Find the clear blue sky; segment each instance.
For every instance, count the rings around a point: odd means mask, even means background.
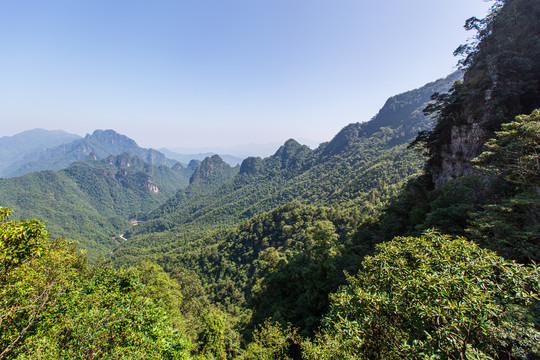
[[[0,137],[34,128],[59,129],[82,135],[97,129],[111,128],[132,138],[144,147],[219,147],[250,143],[282,142],[289,138],[329,141],[347,123],[366,121],[375,115],[388,97],[420,86],[453,72],[457,59],[451,55],[454,49],[472,35],[462,28],[467,17],[485,15],[491,3],[478,0],[202,0],[1,0],[0,8]]]

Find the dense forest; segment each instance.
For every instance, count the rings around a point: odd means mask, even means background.
[[[457,48],[462,72],[392,98],[371,121],[347,126],[330,141],[313,150],[290,139],[269,158],[249,158],[232,168],[218,156],[208,157],[192,170],[151,165],[129,155],[80,161],[61,171],[32,173],[16,179],[1,179],[0,238],[0,359],[473,359],[540,359],[540,346],[540,222],[540,3],[535,0],[498,0],[485,19],[470,18],[464,26],[476,34],[472,42]],[[93,224],[78,230],[80,246],[62,237],[61,218],[72,213]],[[108,229],[106,247],[100,247],[98,229]],[[89,260],[79,248],[108,256]],[[27,216],[33,200],[41,215]],[[33,216],[50,222],[50,230],[40,219],[21,220]],[[123,232],[122,242],[109,240]],[[26,193],[28,205],[20,205]]]
[[[78,242],[92,260],[110,253],[122,240],[119,236],[129,224],[129,220],[154,209],[182,188],[188,186],[191,170],[184,168],[172,168],[162,165],[153,165],[127,153],[115,156],[111,155],[99,161],[93,153],[86,160],[76,162],[63,170],[34,172],[18,177],[0,179],[0,197],[2,205],[14,209],[17,219],[30,218],[40,218],[47,222],[48,229],[56,236],[65,236]]]

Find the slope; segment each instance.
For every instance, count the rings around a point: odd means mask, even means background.
[[[0,179],[0,203],[15,210],[18,217],[25,218],[45,218],[54,236],[66,236],[80,242],[80,247],[86,249],[90,258],[94,259],[100,254],[106,254],[120,243],[120,239],[116,237],[122,229],[128,226],[128,220],[155,208],[181,188],[187,186],[190,170],[174,170],[162,165],[158,166],[149,164],[138,158],[125,153],[117,156],[110,156],[102,160],[91,157],[87,160],[74,163],[66,169],[56,172],[49,170],[27,174],[21,177]]]
[[[87,134],[84,138],[43,150],[26,154],[23,158],[18,161],[14,162],[4,169],[0,175],[7,177],[20,176],[32,172],[44,170],[59,170],[65,168],[75,161],[83,160],[93,153],[97,158],[102,159],[110,155],[118,155],[125,152],[138,157],[149,163],[156,165],[162,165],[173,166],[178,162],[166,158],[163,154],[155,150],[140,148],[135,141],[112,130],[96,130],[91,134]]]
[[[71,134],[59,130],[53,131],[41,129],[33,129],[11,136],[5,136],[0,138],[0,173],[7,167],[13,163],[21,160],[26,155],[32,153],[40,152],[46,149],[74,141],[81,138],[77,135]]]
[[[406,142],[413,138],[419,130],[426,129],[430,122],[421,112],[433,93],[446,91],[460,75],[454,73],[448,77],[429,84],[421,88],[391,98],[372,120],[363,124],[358,123],[347,126],[328,143],[321,144],[315,151],[290,139],[272,156],[264,159],[251,157],[243,161],[238,175],[215,189],[198,194],[191,185],[147,217],[148,221],[128,232],[129,236],[160,231],[171,231],[178,227],[193,226],[201,227],[231,225],[294,200],[298,200],[309,204],[326,205],[348,203],[350,207],[362,204],[368,199],[374,200],[363,210],[373,213],[373,209],[385,201],[396,189],[396,185],[419,170],[421,160],[413,153],[405,149]]]

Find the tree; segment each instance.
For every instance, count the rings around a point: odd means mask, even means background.
[[[297,333],[296,329],[293,329],[290,324],[285,326],[269,318],[255,329],[253,333],[253,339],[246,347],[246,349],[238,359],[243,360],[290,360],[290,353],[297,349],[300,342],[300,337]]]
[[[506,187],[508,195],[499,199],[490,199],[483,207],[481,211],[475,212],[468,230],[471,235],[480,240],[482,244],[500,252],[504,256],[523,262],[540,261],[540,109],[536,109],[529,115],[521,115],[516,117],[514,121],[502,125],[501,131],[496,132],[496,137],[486,143],[487,150],[474,160],[477,166],[485,176],[503,183]],[[492,181],[493,185],[498,182]]]
[[[84,257],[69,240],[61,239],[51,239],[46,228],[39,220],[7,221],[11,211],[0,207],[0,313],[0,359],[26,358],[67,359],[148,359],[189,359],[190,341],[171,324],[167,311],[178,304],[181,298],[178,287],[160,268],[151,264],[143,264],[139,269],[115,270],[105,266],[88,266]],[[180,314],[169,311],[176,321]]]
[[[496,138],[490,139],[485,145],[488,149],[481,154],[474,161],[482,171],[503,176],[507,180],[518,185],[523,188],[536,191],[540,191],[540,109],[536,109],[529,115],[518,115],[513,122],[502,124],[502,130],[495,133]]]
[[[71,242],[63,239],[50,239],[47,229],[39,220],[34,219],[23,221],[8,221],[11,210],[0,206],[0,359],[7,357],[26,339],[31,332],[36,322],[41,321],[48,311],[61,297],[64,293],[70,289],[77,276],[77,269],[83,265],[84,260]]]
[[[420,238],[410,237],[399,237],[389,242],[378,245],[375,255],[364,260],[362,270],[354,277],[349,277],[349,285],[331,296],[331,309],[322,331],[313,342],[307,341],[303,342],[304,354],[307,359],[421,359],[487,359],[496,358],[523,359],[540,355],[540,333],[533,323],[534,318],[533,305],[538,306],[538,291],[540,287],[540,275],[537,266],[526,267],[503,259],[491,251],[483,249],[461,237],[455,238],[432,231],[427,231]]]

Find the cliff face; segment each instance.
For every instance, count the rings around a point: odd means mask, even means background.
[[[483,91],[485,95],[481,102],[476,99],[470,99],[464,103],[462,107],[459,111],[461,122],[455,121],[449,129],[449,138],[446,144],[441,145],[440,152],[440,162],[438,167],[435,167],[432,173],[432,179],[434,184],[437,188],[443,185],[448,179],[463,176],[473,175],[476,171],[472,165],[471,160],[475,158],[485,150],[484,143],[494,136],[494,132],[503,121],[503,119],[497,120],[494,115],[496,107],[490,96],[497,82],[493,82],[490,88]],[[470,79],[476,75],[476,71],[470,71],[464,78],[464,85],[471,83]]]
[[[456,126],[452,128],[451,133],[450,144],[442,150],[442,157],[440,165],[440,171],[434,172],[432,178],[436,187],[440,187],[450,178],[455,178],[461,176],[473,175],[475,171],[470,161],[480,154],[483,150],[483,144],[489,139],[491,134],[482,128],[480,123],[472,121],[465,125]]]
[[[435,112],[439,117],[434,128],[425,139],[429,156],[425,170],[432,180],[435,187],[441,187],[448,179],[475,173],[471,160],[478,156],[484,150],[484,143],[494,136],[495,131],[499,130],[502,123],[512,121],[518,114],[527,114],[540,105],[540,21],[540,3],[536,0],[507,0],[501,2],[502,6],[483,22],[477,19],[467,24],[476,24],[479,29],[479,43],[468,54],[463,82],[455,84],[448,96],[439,96],[437,101],[440,106]]]

